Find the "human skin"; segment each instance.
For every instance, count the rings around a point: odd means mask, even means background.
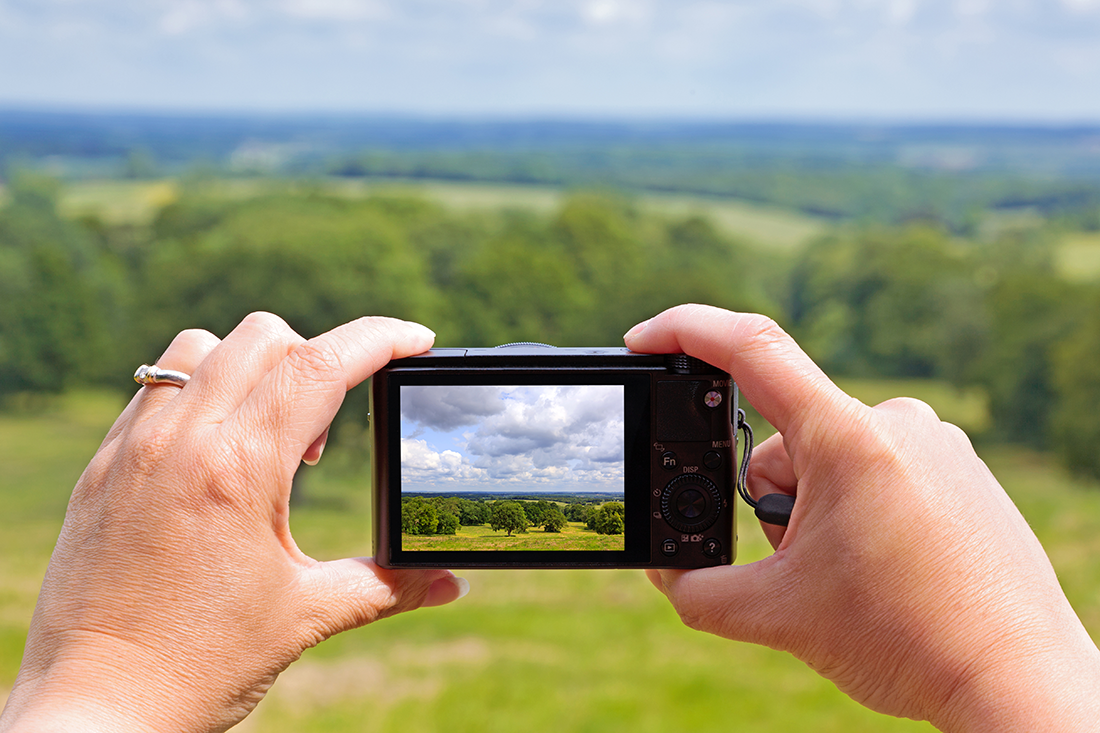
[[[721,636],[791,652],[861,704],[883,713],[929,721],[943,731],[1100,731],[1100,653],[1067,601],[1040,543],[960,429],[940,421],[927,404],[900,398],[871,408],[844,394],[770,319],[700,306],[680,306],[635,327],[624,338],[631,350],[655,353],[683,352],[728,370],[749,402],[779,431],[754,451],[748,485],[754,496],[780,491],[797,497],[788,528],[762,525],[775,553],[753,564],[684,571],[648,571],[688,625]]]
[[[435,335],[422,326],[389,319],[363,318],[307,342],[274,315],[252,314],[223,341],[204,331],[181,332],[156,364],[194,375],[184,388],[161,384],[141,388],[115,423],[74,490],[31,625],[21,670],[0,721],[0,731],[221,731],[233,726],[252,710],[282,671],[307,649],[333,634],[425,605],[440,605],[460,597],[468,586],[443,570],[385,571],[364,558],[319,563],[303,554],[294,543],[287,520],[292,478],[302,459],[312,464],[320,457],[328,427],[348,390],[390,360],[429,349]]]

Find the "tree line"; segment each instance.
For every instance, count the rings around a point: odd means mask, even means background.
[[[1034,443],[1055,450],[1075,472],[1100,477],[1100,289],[1095,281],[1067,279],[1057,266],[1056,229],[1013,230],[991,238],[962,238],[934,224],[842,229],[813,243],[791,260],[744,245],[701,216],[655,216],[612,194],[576,193],[549,215],[522,211],[459,212],[422,198],[394,195],[347,198],[317,190],[217,198],[191,187],[147,227],[111,225],[94,218],[70,220],[57,214],[57,183],[26,175],[10,180],[0,226],[0,400],[91,384],[128,390],[135,365],[151,362],[183,328],[200,327],[224,337],[250,310],[269,310],[282,316],[307,337],[364,314],[384,314],[423,322],[436,330],[440,346],[480,346],[534,340],[565,346],[619,344],[626,328],[673,304],[690,301],[771,314],[833,375],[936,378],[961,386],[979,386],[988,394],[993,421],[990,438]],[[355,390],[341,419],[365,414],[365,390]]]
[[[403,533],[413,535],[455,535],[460,526],[489,525],[493,531],[505,531],[508,536],[538,528],[551,533],[560,533],[568,522],[583,522],[586,528],[605,535],[623,534],[625,529],[625,508],[622,502],[587,503],[571,502],[563,507],[557,503],[544,500],[522,501],[512,499],[490,500],[475,500],[448,496],[434,497],[404,497],[401,502],[401,524]]]

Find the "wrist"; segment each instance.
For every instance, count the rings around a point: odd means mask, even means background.
[[[1067,634],[1051,634],[991,649],[987,660],[976,660],[966,675],[961,675],[939,714],[928,719],[939,729],[949,733],[973,733],[1038,730],[1069,733],[1098,730],[1100,722],[1100,652],[1075,617],[1073,629]]]
[[[157,666],[118,655],[108,659],[100,650],[84,648],[79,652],[72,651],[62,660],[41,666],[26,660],[0,718],[0,733],[21,733],[28,730],[37,733],[119,733],[188,731],[204,729],[185,725],[199,715],[198,707],[178,706],[179,690],[173,695],[162,675],[157,674]]]

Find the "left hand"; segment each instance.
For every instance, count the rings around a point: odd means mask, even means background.
[[[193,374],[187,386],[144,386],[120,416],[76,486],[38,602],[20,673],[0,725],[0,730],[112,730],[211,731],[231,728],[252,710],[282,670],[312,646],[334,634],[401,612],[455,600],[465,584],[444,570],[385,571],[366,558],[318,562],[301,553],[291,536],[287,512],[292,480],[301,460],[318,458],[326,432],[347,391],[392,359],[429,349],[435,335],[422,326],[384,318],[362,318],[307,342],[274,315],[252,314],[223,341],[204,331],[184,331],[174,340],[157,365]]]

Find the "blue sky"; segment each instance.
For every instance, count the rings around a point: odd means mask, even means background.
[[[624,492],[624,388],[620,385],[571,386],[484,387],[476,386],[403,386],[401,393],[402,491]]]
[[[488,117],[615,117],[1097,121],[1100,111],[1100,0],[516,0],[0,0],[0,106],[121,107],[183,110],[334,111]]]

